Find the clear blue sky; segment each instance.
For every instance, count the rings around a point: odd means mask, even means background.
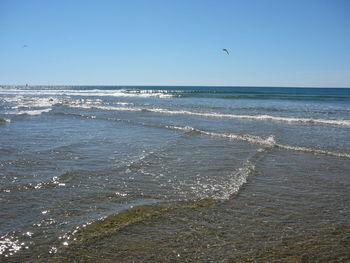
[[[300,86],[350,87],[350,0],[238,0],[95,0],[0,0],[0,84],[59,85],[191,85]],[[220,48],[227,48],[231,55],[226,55]]]

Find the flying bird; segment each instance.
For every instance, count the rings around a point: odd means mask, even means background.
[[[222,51],[226,52],[229,56],[229,51],[225,48],[223,48]]]
[[[27,45],[23,45],[22,48],[27,48],[29,46]]]

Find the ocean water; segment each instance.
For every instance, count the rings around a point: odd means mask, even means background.
[[[0,262],[282,262],[350,262],[350,89],[322,88],[194,87],[129,86],[125,87],[77,86],[69,87],[43,86],[25,87],[1,86],[0,91]]]

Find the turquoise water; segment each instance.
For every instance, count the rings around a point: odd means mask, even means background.
[[[0,257],[3,262],[36,261],[92,262],[102,257],[108,262],[131,262],[135,261],[162,262],[242,262],[252,260],[297,262],[318,260],[344,262],[348,259],[350,214],[348,190],[350,185],[350,89],[243,87],[162,87],[158,86],[116,87],[85,86],[79,87],[23,87],[1,86],[0,92]],[[90,223],[99,231],[98,221],[129,210],[138,207],[146,207],[146,214],[151,214],[164,204],[174,208],[168,210],[161,209],[157,217],[149,219],[142,214],[139,221],[126,224],[108,237],[95,234],[93,249],[90,241],[77,245],[74,240],[75,231]],[[203,202],[210,199],[210,205],[185,205],[181,202]],[[89,234],[82,231],[77,239],[88,240]]]

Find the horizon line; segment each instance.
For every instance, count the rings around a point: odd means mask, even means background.
[[[141,84],[135,85],[129,84],[125,85],[121,84],[36,84],[32,85],[26,84],[0,84],[0,87],[7,87],[5,86],[14,87],[94,87],[98,86],[103,87],[230,87],[235,88],[239,87],[246,88],[340,88],[349,89],[350,87],[342,86],[292,86],[264,85],[259,86],[253,85],[197,85],[170,85],[168,84],[164,85],[158,84],[154,85],[150,84],[139,85]]]

